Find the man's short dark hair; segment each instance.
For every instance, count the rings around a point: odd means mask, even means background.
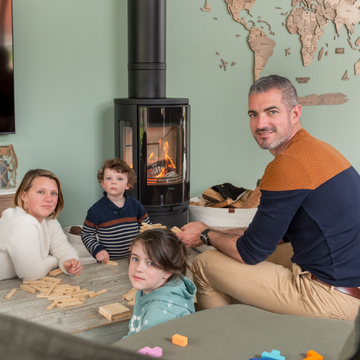
[[[290,112],[293,107],[298,104],[298,98],[296,90],[294,86],[291,81],[286,78],[276,75],[269,75],[269,76],[258,79],[251,87],[249,92],[249,96],[255,94],[259,94],[267,92],[273,89],[281,90],[282,94],[282,101],[286,107],[287,111]]]

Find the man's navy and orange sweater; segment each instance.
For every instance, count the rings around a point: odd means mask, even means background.
[[[336,286],[360,287],[360,176],[347,160],[339,152],[329,145],[313,137],[302,128],[294,136],[284,152],[280,154],[267,166],[261,182],[261,198],[257,213],[247,231],[237,241],[237,248],[242,259],[248,264],[255,264],[264,260],[275,251],[277,245],[282,238],[289,241],[293,245],[294,254],[292,261],[324,282]]]

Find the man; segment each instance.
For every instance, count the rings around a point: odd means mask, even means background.
[[[220,232],[209,228],[206,224],[198,222],[185,225],[178,236],[188,246],[198,246],[204,243],[214,246],[218,251],[207,251],[196,257],[193,263],[194,281],[198,289],[197,296],[200,310],[230,304],[235,300],[277,313],[351,320],[355,320],[360,304],[360,242],[360,176],[346,159],[336,150],[329,145],[312,137],[300,124],[301,110],[295,89],[289,79],[273,75],[258,80],[249,90],[249,107],[250,127],[254,138],[262,149],[268,149],[275,159],[268,164],[260,185],[261,197],[257,212],[248,229],[237,229]],[[283,238],[286,244],[278,245]]]

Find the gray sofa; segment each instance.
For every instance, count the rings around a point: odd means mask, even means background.
[[[0,314],[0,360],[107,360],[150,359],[136,352],[146,346],[152,347],[159,346],[163,349],[162,359],[184,359],[188,360],[217,359],[231,359],[244,360],[259,357],[263,351],[280,350],[287,360],[300,360],[305,358],[307,350],[313,350],[324,356],[324,360],[348,360],[354,354],[360,338],[360,315],[356,321],[356,328],[353,322],[273,314],[259,309],[244,305],[232,305],[203,311],[164,323],[138,333],[118,342],[112,346],[105,345],[46,328],[39,325],[15,318]],[[189,337],[189,343],[185,348],[171,343],[171,337],[176,333]]]
[[[354,323],[340,320],[319,319],[276,314],[246,305],[231,305],[223,307],[202,311],[161,324],[133,335],[113,344],[125,350],[136,351],[146,346],[153,347],[158,346],[163,349],[163,357],[167,359],[194,359],[198,360],[213,359],[229,359],[246,360],[260,357],[263,351],[279,350],[286,360],[300,360],[306,358],[307,350],[313,350],[323,356],[325,360],[341,360],[348,359],[355,351],[355,338]],[[175,333],[188,337],[188,346],[182,347],[172,344],[171,338]]]

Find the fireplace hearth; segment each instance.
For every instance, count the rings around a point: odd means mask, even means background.
[[[187,210],[190,198],[189,164],[190,152],[190,109],[189,100],[185,98],[166,98],[166,0],[128,0],[128,86],[129,98],[114,99],[115,109],[115,152],[116,156],[125,160],[135,171],[137,175],[137,182],[129,195],[138,199],[145,207],[153,223],[161,223],[169,227],[176,226],[180,227],[187,222]]]

